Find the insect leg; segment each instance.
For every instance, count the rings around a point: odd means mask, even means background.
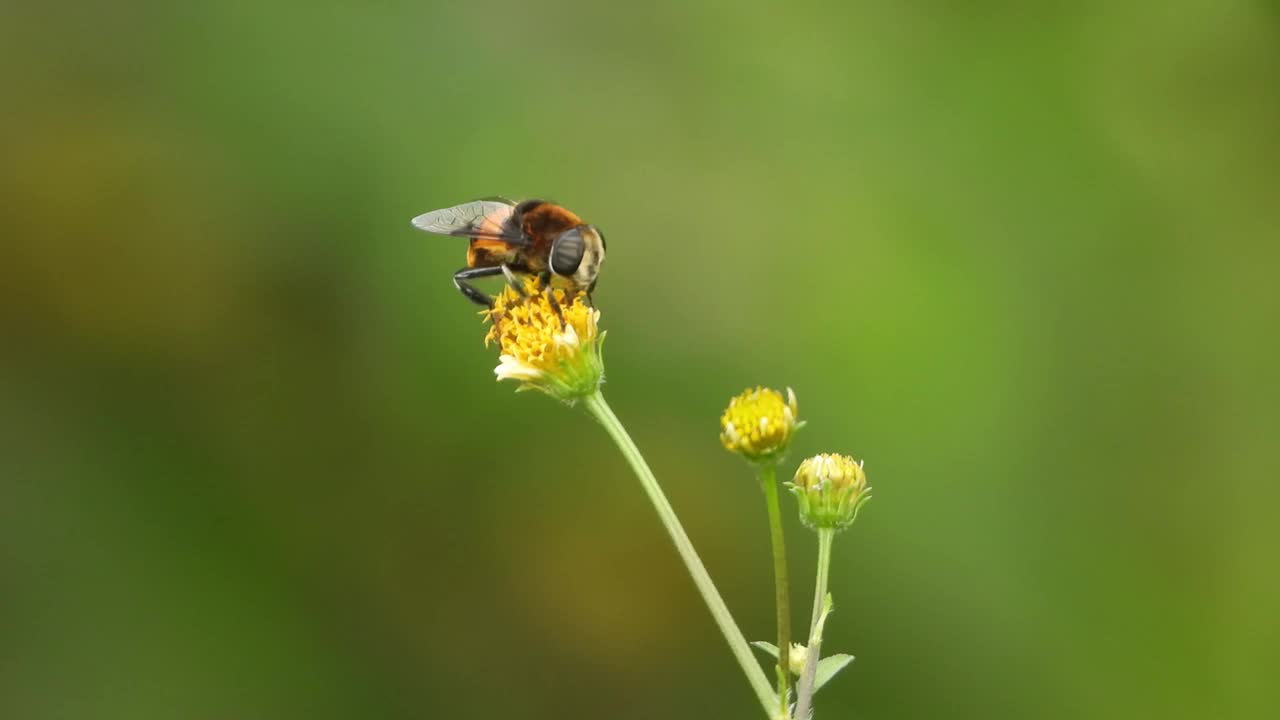
[[[549,304],[557,316],[563,329],[565,322],[561,307],[555,297],[553,289],[551,285],[551,271],[545,271],[539,275],[540,282]]]
[[[476,304],[489,308],[493,308],[493,299],[483,292],[466,281],[476,278],[496,276],[503,273],[502,267],[479,267],[477,268],[464,268],[454,273],[453,278],[455,286],[463,295]]]
[[[522,280],[510,266],[504,263],[500,268],[502,273],[505,277],[509,286],[523,298],[527,298],[528,294],[525,288]]]

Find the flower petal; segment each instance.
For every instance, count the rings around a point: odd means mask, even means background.
[[[521,362],[512,355],[500,355],[500,364],[493,370],[499,380],[508,379],[531,380],[542,376],[542,371],[530,365]]]

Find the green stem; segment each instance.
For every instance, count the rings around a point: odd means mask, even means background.
[[[735,622],[656,479],[640,452],[600,392],[597,391],[583,400],[589,412],[598,420],[615,442],[639,479],[693,580],[764,709],[767,716],[775,718],[776,698],[768,680],[760,666],[756,661],[745,638]]]
[[[775,463],[769,462],[760,466],[760,481],[765,494],[771,534],[775,582],[778,660],[777,670],[780,710],[785,716],[789,699],[791,627],[787,562]]]
[[[814,602],[810,630],[810,634],[814,630],[821,616],[829,580],[829,569],[835,530],[829,529],[818,529],[818,555]]]
[[[804,671],[797,686],[797,700],[795,717],[799,720],[810,720],[813,696],[816,691],[815,686],[817,667],[820,657],[832,547],[835,532],[832,528],[818,529],[818,557],[813,612]]]

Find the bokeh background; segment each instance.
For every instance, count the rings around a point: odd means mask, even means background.
[[[609,333],[607,394],[647,455],[749,637],[773,636],[768,542],[761,496],[745,466],[717,446],[717,417],[728,398],[748,385],[794,386],[809,424],[792,456],[839,450],[864,458],[878,498],[837,544],[828,646],[859,658],[819,699],[820,718],[1274,718],[1280,703],[1277,329],[1280,319],[1280,8],[1273,2],[886,3],[246,2],[4,5],[0,28],[0,718],[150,718],[757,718],[754,700],[623,460],[585,414],[494,383],[479,317],[449,283],[465,247],[411,230],[412,215],[481,196],[552,197],[604,228],[612,242],[597,298]],[[785,497],[798,618],[806,616],[815,547]]]

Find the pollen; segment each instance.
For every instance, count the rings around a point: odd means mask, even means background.
[[[763,460],[775,458],[785,451],[795,430],[800,426],[797,420],[798,409],[794,392],[788,389],[785,397],[778,391],[761,387],[745,391],[731,400],[721,419],[721,429],[720,440],[726,449],[739,453],[752,460]]]

